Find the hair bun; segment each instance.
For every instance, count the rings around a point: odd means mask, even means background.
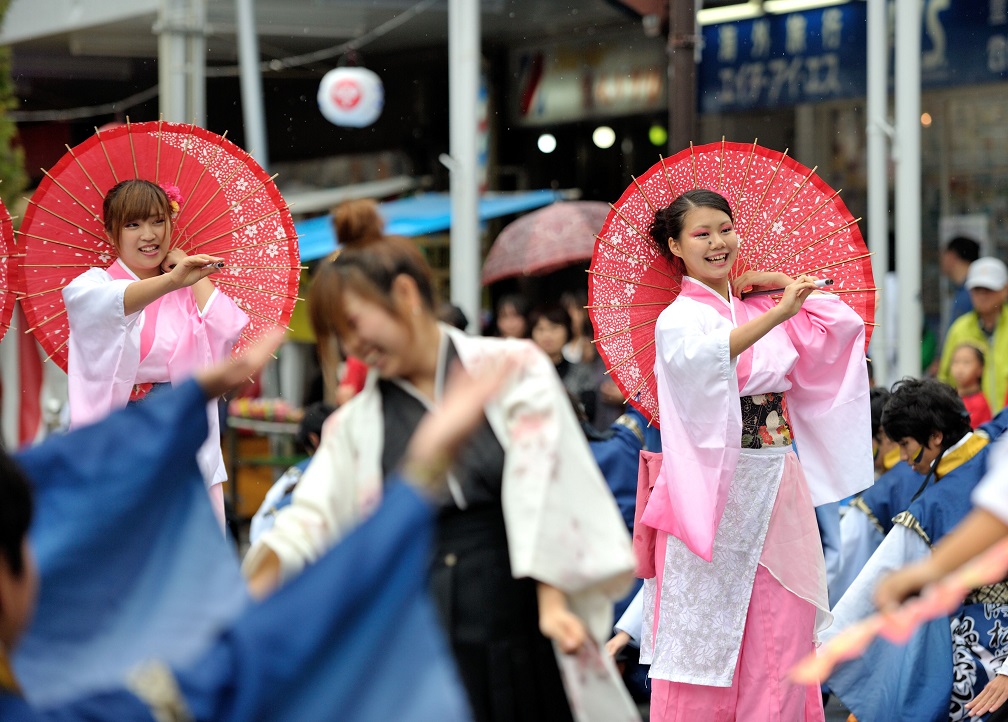
[[[362,248],[382,238],[384,234],[384,220],[380,214],[377,203],[371,199],[358,199],[344,202],[337,206],[332,213],[337,239],[342,248],[353,249]]]

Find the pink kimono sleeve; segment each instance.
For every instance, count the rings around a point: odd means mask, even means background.
[[[212,360],[216,362],[228,356],[232,348],[239,338],[242,331],[249,322],[249,316],[237,306],[233,299],[216,289],[208,301],[201,315],[204,329]]]
[[[790,376],[792,387],[787,393],[788,412],[800,460],[807,479],[813,503],[817,506],[843,499],[868,487],[874,482],[868,379],[865,357],[865,336],[863,320],[835,295],[815,294],[806,301],[801,312],[783,325],[798,353],[798,360]]]

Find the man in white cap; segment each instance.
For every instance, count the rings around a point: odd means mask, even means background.
[[[963,343],[977,344],[987,350],[981,386],[992,413],[996,414],[1004,407],[1008,388],[1008,309],[1005,304],[1008,294],[1008,268],[1000,259],[983,256],[970,265],[964,286],[969,291],[974,310],[963,315],[953,322],[946,336],[938,376],[941,381],[954,385],[950,372],[951,360],[954,350]]]

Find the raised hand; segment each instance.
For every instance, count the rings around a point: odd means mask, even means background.
[[[264,366],[283,340],[285,335],[285,329],[277,327],[266,334],[248,348],[241,357],[228,359],[194,373],[193,377],[209,397],[216,397],[241,386]]]
[[[747,270],[731,281],[733,295],[740,296],[744,290],[752,288],[782,288],[794,282],[793,278],[782,272],[770,272]]]
[[[873,601],[879,610],[885,612],[894,610],[909,597],[915,595],[935,579],[935,575],[929,571],[926,564],[912,564],[885,575],[878,583],[873,594]]]
[[[777,306],[785,320],[796,315],[809,295],[817,290],[815,284],[816,278],[806,275],[802,275],[785,286],[783,296]]]
[[[220,269],[213,264],[223,262],[222,258],[204,254],[186,255],[182,249],[174,248],[169,251],[162,264],[162,270],[170,279],[173,285],[178,288],[191,286]]]

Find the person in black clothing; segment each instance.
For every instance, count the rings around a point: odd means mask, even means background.
[[[594,421],[596,412],[597,384],[592,368],[586,364],[569,362],[563,355],[563,348],[572,339],[572,322],[569,313],[561,305],[547,304],[535,308],[529,316],[532,340],[542,349],[555,365],[557,372],[567,389],[581,404],[585,415],[589,421]]]

